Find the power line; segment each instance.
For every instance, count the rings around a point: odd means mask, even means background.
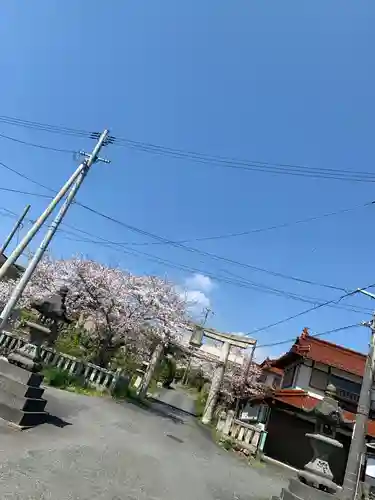
[[[336,290],[345,291],[344,288],[295,277],[256,266],[254,266],[231,259],[190,247],[142,230],[129,225],[123,222],[113,218],[77,201],[76,204],[89,211],[106,219],[116,223],[138,233],[149,236],[170,245],[211,258],[218,260],[220,260],[243,267],[262,272],[278,277],[311,285],[323,287]],[[0,162],[4,167],[31,182],[50,191],[54,191],[49,187],[42,184]],[[40,195],[36,193],[30,193],[23,191],[22,194],[32,194],[39,196],[48,197],[45,195]],[[113,244],[117,245],[117,242],[110,242]],[[8,188],[0,188],[0,189],[8,190]],[[17,190],[11,190],[14,192],[20,192]],[[307,301],[311,303],[311,300],[307,299]]]
[[[10,192],[20,194],[26,195],[39,197],[48,199],[52,199],[53,197],[49,195],[45,195],[38,193],[31,192],[17,189],[7,188],[4,187],[0,187],[0,191]]]
[[[252,265],[222,256],[204,251],[154,234],[135,227],[128,224],[103,213],[89,206],[76,201],[75,204],[90,212],[139,234],[155,239],[159,242],[169,245],[216,260],[220,260],[231,264],[272,275],[278,277],[311,285],[344,291],[344,288],[304,279]],[[10,167],[1,161],[0,165],[32,183],[49,191],[54,192],[54,190],[48,186],[44,185]],[[375,202],[370,202],[363,205],[364,206],[372,205]],[[40,196],[46,197],[44,194]]]
[[[342,169],[337,169],[318,167],[309,167],[304,165],[292,164],[277,162],[269,162],[254,160],[247,160],[216,155],[211,155],[202,153],[163,146],[147,142],[137,141],[119,137],[117,138],[111,137],[111,142],[119,146],[124,146],[133,150],[181,159],[228,168],[288,175],[293,175],[305,177],[316,178],[343,180],[354,182],[375,182],[375,177],[372,172],[354,171]],[[85,130],[59,126],[5,116],[0,116],[0,123],[34,129],[41,131],[73,136],[80,137],[93,138],[95,133]]]
[[[0,133],[0,137],[14,142],[33,147],[51,151],[58,152],[73,154],[77,154],[77,151],[71,150],[52,147],[40,144],[38,144],[18,139],[4,134]]]
[[[72,240],[72,238],[66,238],[72,241],[78,241],[88,243],[92,243],[101,245],[107,248],[109,247],[122,253],[139,257],[143,257],[150,261],[160,263],[166,266],[190,272],[196,272],[203,273],[215,280],[221,282],[244,288],[251,289],[265,293],[271,294],[313,304],[321,303],[322,299],[313,297],[300,295],[271,287],[258,283],[249,280],[240,276],[235,275],[225,270],[224,272],[239,278],[235,280],[220,276],[209,271],[173,262],[145,252],[125,250],[122,244],[108,240],[99,236],[70,225],[64,224],[75,231],[99,239],[100,241],[89,239],[76,238]],[[367,308],[351,305],[344,306],[332,304],[331,307],[347,310],[351,312],[363,313],[363,311],[368,312],[373,310]],[[76,236],[72,231],[60,230]]]
[[[132,149],[138,151],[169,157],[176,159],[187,160],[202,164],[219,167],[246,171],[290,175],[309,178],[340,180],[355,182],[375,182],[375,177],[373,173],[369,172],[361,172],[345,170],[310,167],[291,165],[289,167],[279,163],[261,162],[249,160],[240,160],[211,156],[198,153],[186,153],[180,150],[175,150],[158,146],[149,147],[140,145],[136,146],[129,144],[123,144]],[[116,141],[115,145],[120,145]]]
[[[27,120],[1,115],[0,116],[0,123],[3,123],[20,127],[38,130],[53,133],[64,135],[70,135],[78,137],[82,137],[91,138],[92,132],[87,131],[80,129],[74,129],[74,128],[58,126],[34,121]]]
[[[343,295],[337,299],[333,299],[317,305],[308,309],[302,311],[296,314],[283,319],[276,322],[254,330],[248,333],[248,335],[252,335],[259,332],[287,322],[301,316],[318,309],[322,307],[327,306],[331,304],[340,302],[340,301],[349,296],[357,293],[357,290],[354,290]],[[361,289],[365,290],[375,286],[375,284],[373,284]]]
[[[186,243],[203,241],[224,239],[242,236],[275,230],[296,225],[315,221],[361,209],[375,204],[375,200],[367,203],[344,209],[302,219],[265,227],[252,229],[239,232],[227,233],[218,235],[203,237],[180,240],[175,240],[176,243]],[[165,244],[162,242],[131,242],[123,244],[129,246],[140,246],[161,245]]]
[[[85,234],[91,237],[97,238],[101,241],[96,241],[89,239],[76,238],[72,241],[78,241],[99,244],[108,248],[108,246],[124,254],[132,255],[137,257],[141,256],[151,261],[170,267],[189,272],[196,272],[203,273],[208,276],[217,281],[222,282],[236,286],[279,296],[283,296],[291,299],[314,304],[322,300],[312,297],[299,295],[294,293],[274,288],[248,280],[242,277],[238,280],[229,279],[225,277],[214,274],[207,270],[176,263],[170,261],[145,252],[125,250],[121,243],[114,242],[67,224],[63,224],[67,227],[70,227],[73,231]],[[329,307],[333,307],[347,310],[351,312],[361,313],[364,311],[370,311],[370,309],[350,305],[344,306],[337,304],[333,304]],[[64,232],[70,235],[76,236],[75,232],[60,228],[58,232]],[[0,207],[7,212],[15,216],[17,215],[4,207]],[[234,277],[238,276],[227,271],[223,271],[229,274],[233,274]],[[29,219],[30,224],[35,221]],[[71,237],[66,239],[72,240]],[[113,248],[114,246],[118,248]]]
[[[349,325],[331,330],[325,331],[320,333],[309,335],[312,337],[318,337],[327,335],[357,327],[362,326],[361,324],[352,324],[354,325]],[[295,342],[296,338],[297,337],[292,337],[294,338],[291,338],[276,342],[267,344],[257,345],[255,349],[267,347],[272,347],[292,342]]]
[[[271,271],[267,269],[240,262],[229,258],[197,249],[194,247],[189,246],[176,242],[136,227],[114,218],[96,210],[86,205],[80,203],[79,205],[83,207],[87,210],[103,218],[119,225],[139,234],[150,237],[167,244],[184,250],[217,260],[218,260],[245,268],[262,272],[287,279],[313,285],[339,290],[344,290],[343,288],[316,282],[310,280],[306,280],[293,276],[282,273]]]

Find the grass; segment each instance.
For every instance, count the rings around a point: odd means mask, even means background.
[[[121,385],[116,387],[112,393],[108,390],[100,390],[92,386],[85,381],[83,377],[79,377],[71,374],[67,371],[56,367],[47,367],[43,370],[44,382],[49,386],[76,393],[90,396],[105,397],[111,397],[115,400],[119,401],[123,400],[127,400],[131,402],[140,402],[144,403],[138,396],[136,388],[129,385]]]
[[[54,367],[46,367],[43,371],[44,378],[44,382],[49,386],[81,394],[95,396],[101,396],[108,395],[108,391],[101,391],[97,389],[92,387],[81,377],[76,376],[71,374],[67,371]]]

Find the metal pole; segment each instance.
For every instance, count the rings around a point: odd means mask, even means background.
[[[58,228],[82,183],[91,166],[96,160],[99,152],[109,132],[106,129],[101,135],[97,144],[88,159],[84,162],[84,166],[67,197],[64,203],[61,207],[57,215],[51,224],[45,236],[38,249],[30,261],[24,273],[14,289],[0,316],[0,331],[3,328],[12,312],[14,307],[22,294],[30,279],[32,274],[46,251],[53,236]]]
[[[371,403],[371,391],[373,383],[375,366],[375,313],[372,319],[369,323],[363,323],[371,328],[371,335],[369,351],[367,357],[363,377],[361,390],[357,409],[357,413],[349,452],[343,485],[342,498],[345,500],[355,500],[356,494],[356,487],[360,469],[361,457],[365,449],[365,440],[367,432],[367,424]]]
[[[26,206],[23,211],[23,212],[17,221],[9,234],[5,240],[3,244],[0,249],[0,255],[3,254],[13,238],[13,237],[18,229],[20,227],[28,212],[31,207],[31,205],[26,205]]]

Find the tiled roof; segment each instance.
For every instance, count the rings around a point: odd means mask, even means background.
[[[270,372],[274,373],[280,376],[282,376],[284,372],[284,370],[276,366],[274,366],[274,363],[278,360],[273,360],[269,358],[266,358],[259,366],[262,370],[266,370]]]
[[[280,389],[273,392],[271,399],[275,400],[296,408],[300,409],[304,408],[309,410],[313,408],[317,405],[320,400],[309,395],[306,391],[298,389]],[[368,420],[367,434],[372,437],[375,437],[375,420]],[[355,422],[355,414],[350,412],[344,411],[345,418]]]
[[[366,357],[364,354],[310,335],[308,334],[308,330],[304,329],[303,333],[298,337],[288,353],[273,362],[276,367],[283,368],[294,359],[299,356],[334,367],[359,376],[363,375]]]

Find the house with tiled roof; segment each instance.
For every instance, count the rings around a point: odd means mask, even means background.
[[[269,358],[266,358],[263,362],[259,364],[259,368],[263,371],[262,372],[259,378],[259,382],[264,383],[268,387],[276,389],[280,387],[283,374],[283,369],[275,366],[276,361]]]
[[[364,354],[310,335],[305,328],[289,350],[277,360],[269,361],[275,369],[283,371],[280,388],[269,392],[259,403],[268,410],[261,412],[268,433],[264,449],[265,454],[275,459],[297,468],[302,468],[311,459],[311,447],[305,434],[314,430],[314,421],[305,410],[313,408],[324,396],[324,392],[330,382],[335,386],[340,406],[344,409],[346,418],[354,422],[357,408],[366,358]],[[351,429],[339,429],[337,437],[344,445],[343,452],[339,452],[332,462],[335,481],[342,483],[351,437]],[[375,390],[373,391],[370,418],[368,422],[367,435],[368,440],[375,438]]]

